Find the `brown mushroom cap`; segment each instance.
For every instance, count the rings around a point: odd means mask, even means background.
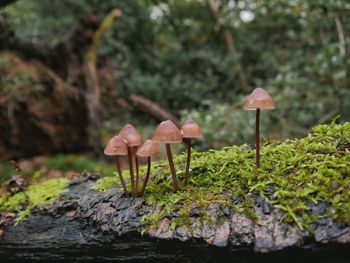
[[[142,144],[142,140],[140,135],[134,127],[134,126],[130,124],[126,124],[120,132],[119,135],[120,136],[122,140],[126,141],[125,142],[129,147],[138,146]]]
[[[196,123],[191,119],[188,119],[184,124],[181,129],[181,132],[184,138],[197,138],[202,137],[202,131],[198,124]]]
[[[149,139],[145,141],[142,146],[140,146],[136,153],[137,156],[142,157],[151,157],[159,154],[160,152],[159,144],[152,141],[152,140]]]
[[[275,109],[275,105],[273,100],[271,97],[264,89],[260,88],[256,88],[248,97],[243,106],[244,111],[245,110],[254,110],[258,109],[265,110],[273,110]]]
[[[116,155],[127,155],[127,147],[124,141],[118,135],[111,138],[104,150],[104,154],[107,155],[115,156]]]
[[[183,139],[182,136],[181,132],[177,127],[171,120],[166,120],[168,121],[164,121],[159,124],[153,137],[153,141],[157,143],[173,144],[177,143],[181,143]]]

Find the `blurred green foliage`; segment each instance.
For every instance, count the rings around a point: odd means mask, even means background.
[[[340,114],[343,120],[349,120],[350,104],[350,2],[346,0],[325,1],[321,0],[308,1],[304,0],[220,0],[220,17],[215,23],[204,0],[112,0],[108,1],[86,0],[38,0],[34,2],[29,0],[20,0],[15,4],[8,7],[1,13],[21,38],[36,43],[54,45],[64,37],[81,15],[92,12],[104,17],[112,8],[120,8],[124,15],[117,20],[100,50],[100,55],[110,57],[117,73],[116,84],[119,93],[126,98],[131,94],[138,94],[146,97],[185,119],[188,114],[203,125],[210,146],[220,146],[229,143],[241,143],[251,140],[254,117],[242,111],[241,106],[245,96],[252,90],[259,86],[266,88],[276,100],[277,108],[275,112],[264,112],[262,125],[269,137],[284,138],[290,136],[300,136],[306,133],[309,128],[325,117]],[[237,51],[233,54],[228,54],[220,34],[220,25],[230,30],[234,39]],[[239,61],[242,65],[248,85],[245,92],[240,91],[237,84],[237,65]]]
[[[115,169],[114,165],[101,162],[89,157],[81,156],[83,155],[67,154],[60,154],[52,156],[39,167],[34,167],[20,171],[16,171],[15,166],[12,164],[6,163],[0,164],[0,185],[4,182],[10,178],[15,175],[20,175],[35,179],[39,179],[51,171],[58,171],[62,173],[62,177],[66,172],[72,172],[81,173],[87,171],[100,174],[102,176],[115,176]]]
[[[60,154],[47,159],[49,160],[43,165],[50,170],[56,170],[66,172],[70,171],[79,172],[87,171],[91,172],[98,173],[104,176],[111,176],[114,174],[115,170],[113,166],[102,163],[87,157],[71,154],[66,155]]]

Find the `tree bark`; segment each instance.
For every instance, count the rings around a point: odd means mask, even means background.
[[[293,248],[312,247],[319,248],[326,243],[336,244],[342,243],[350,244],[350,236],[348,228],[348,222],[343,224],[338,223],[329,218],[323,217],[319,224],[316,224],[313,232],[304,232],[299,230],[296,225],[281,222],[282,213],[277,209],[265,209],[267,204],[256,198],[255,211],[258,219],[253,220],[244,215],[239,213],[229,206],[217,204],[210,204],[206,209],[202,208],[200,212],[204,217],[194,213],[186,219],[187,227],[179,227],[177,223],[178,217],[175,212],[161,218],[159,208],[148,206],[143,198],[124,198],[122,189],[115,188],[105,193],[100,193],[90,188],[91,184],[90,178],[83,181],[79,178],[71,184],[67,193],[53,204],[42,208],[33,210],[29,217],[15,225],[13,221],[6,220],[0,220],[0,229],[3,234],[0,243],[0,250],[9,246],[14,246],[31,251],[35,248],[39,249],[37,257],[46,260],[47,253],[42,253],[43,245],[47,248],[51,248],[55,250],[73,245],[90,245],[115,244],[123,235],[129,238],[132,233],[136,234],[141,242],[146,242],[148,237],[160,240],[185,241],[183,245],[193,249],[191,242],[196,242],[197,246],[202,243],[203,248],[208,251],[208,244],[217,247],[222,247],[221,252],[228,251],[233,247],[235,252],[240,249],[266,253],[272,251]],[[153,227],[142,225],[142,219],[148,216],[155,216],[159,218],[159,224]],[[318,206],[314,206],[312,211],[317,211]],[[2,259],[8,255],[2,253]],[[203,220],[203,218],[210,218],[210,220]],[[21,253],[17,253],[19,258]]]

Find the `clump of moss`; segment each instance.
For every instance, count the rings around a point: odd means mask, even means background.
[[[350,222],[350,151],[349,147],[350,137],[350,122],[338,126],[335,121],[330,124],[317,126],[307,137],[300,139],[288,140],[284,142],[266,142],[262,149],[262,160],[260,170],[255,167],[254,151],[249,151],[246,145],[226,147],[219,151],[199,152],[194,152],[191,167],[191,186],[185,190],[174,193],[169,177],[170,173],[165,162],[159,163],[153,171],[153,179],[145,195],[148,204],[157,206],[162,208],[162,217],[167,216],[173,211],[177,211],[184,219],[177,224],[186,224],[186,219],[194,208],[205,208],[212,203],[228,205],[238,212],[243,213],[252,218],[256,217],[254,213],[254,201],[256,197],[262,198],[275,207],[281,209],[284,213],[283,221],[297,224],[300,229],[312,230],[310,226],[320,218],[311,212],[311,205],[322,202],[330,206],[327,216],[342,222]],[[175,160],[176,168],[179,178],[184,178],[185,155],[180,155]],[[145,219],[144,222],[150,225],[155,225],[160,216]],[[236,205],[232,205],[232,199],[238,200]]]
[[[97,190],[101,192],[105,192],[109,190],[114,187],[121,187],[119,179],[118,180],[117,176],[113,176],[115,177],[104,177],[100,179],[94,184],[93,184],[91,188]]]
[[[32,208],[40,208],[46,205],[51,204],[62,194],[69,190],[67,188],[71,180],[64,178],[58,179],[53,179],[29,186],[25,192],[20,192],[14,195],[7,198],[3,197],[0,197],[0,211],[6,211],[15,212],[19,214],[16,220],[18,222],[26,218],[31,212]]]
[[[97,190],[101,192],[105,192],[109,190],[114,187],[121,187],[120,181],[115,171],[114,171],[110,174],[115,176],[111,177],[103,177],[96,182],[91,188]],[[139,169],[139,178],[140,182],[143,182],[146,172],[146,166],[140,166]],[[129,171],[123,171],[123,176],[125,181],[129,187],[130,189],[130,180]],[[131,191],[131,189],[128,190]]]

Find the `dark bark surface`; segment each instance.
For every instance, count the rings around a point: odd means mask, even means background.
[[[26,220],[19,222],[16,226],[12,223],[6,228],[0,248],[13,246],[38,248],[42,247],[53,248],[81,245],[88,245],[112,243],[130,236],[137,238],[138,242],[160,239],[175,241],[189,241],[184,243],[188,246],[196,245],[206,247],[206,243],[218,247],[224,247],[231,252],[240,249],[247,249],[251,251],[268,252],[294,247],[306,248],[311,247],[321,247],[326,243],[330,244],[343,243],[348,244],[350,240],[349,229],[347,225],[340,225],[325,219],[316,226],[314,234],[299,230],[296,226],[289,225],[281,222],[281,212],[258,200],[255,210],[260,219],[254,222],[245,216],[233,212],[227,207],[215,204],[209,205],[206,211],[198,211],[194,210],[189,219],[189,224],[186,228],[178,227],[175,231],[171,226],[172,221],[179,215],[174,211],[170,217],[162,219],[156,229],[144,229],[141,223],[143,216],[160,213],[157,208],[146,205],[143,198],[123,198],[121,189],[114,189],[102,194],[89,188],[94,182],[88,179],[79,179],[70,186],[70,191],[55,203],[40,210],[35,210]],[[202,224],[199,215],[204,212],[211,217],[212,224]],[[325,207],[321,205],[314,208],[315,213],[324,213]]]

